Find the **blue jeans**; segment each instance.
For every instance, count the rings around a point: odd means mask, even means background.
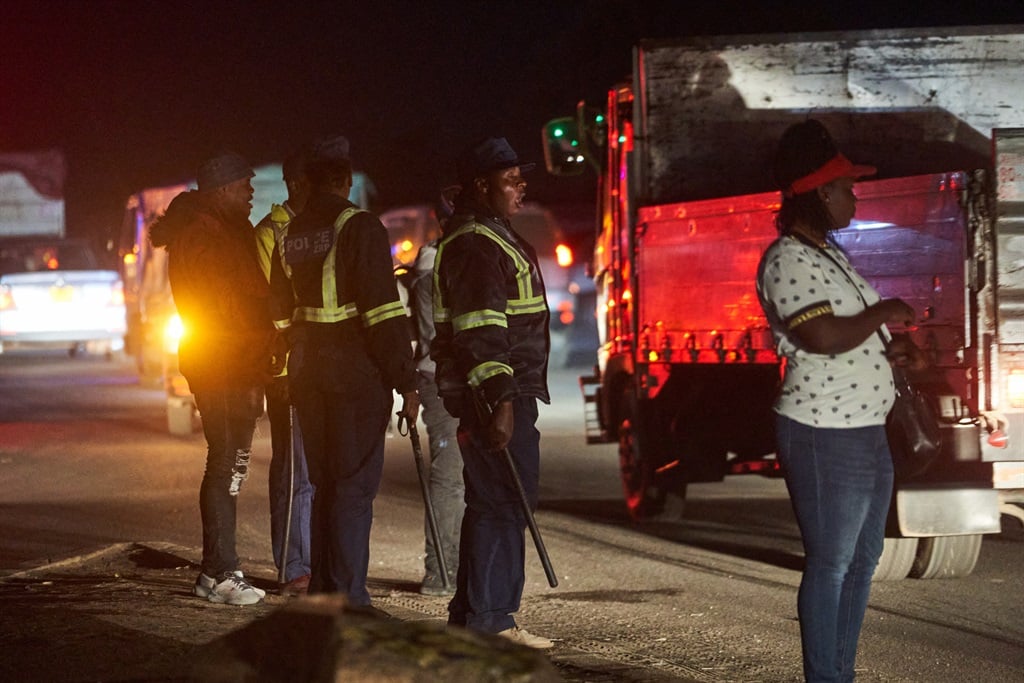
[[[236,549],[236,511],[237,489],[247,476],[256,421],[262,412],[263,391],[259,386],[253,388],[212,391],[196,394],[195,398],[202,420],[203,431],[208,445],[206,465],[200,489],[200,507],[203,535],[202,571],[209,576],[219,577],[225,573],[239,569],[239,561]]]
[[[457,439],[458,420],[447,413],[439,396],[437,387],[432,374],[417,372],[418,388],[422,409],[422,417],[426,426],[429,442],[429,491],[436,518],[445,564],[450,576],[455,577],[459,563],[459,548],[460,532],[465,506],[465,488],[463,480],[463,462]],[[425,521],[425,573],[441,577],[436,549],[429,527],[429,522]]]
[[[806,562],[799,591],[798,602],[805,679],[809,682],[853,681],[857,644],[869,596],[872,576],[882,551],[887,515],[893,487],[893,469],[884,426],[842,429],[814,428],[777,415],[778,454],[803,540]]]
[[[515,626],[514,613],[518,611],[524,585],[525,539],[526,520],[520,499],[503,456],[483,448],[479,423],[473,414],[461,418],[458,436],[464,463],[464,476],[466,491],[466,508],[462,524],[456,593],[449,605],[449,623],[488,633],[496,633]],[[540,434],[535,425],[538,415],[536,399],[520,397],[513,401],[513,434],[508,449],[517,468],[531,509],[537,508],[540,460],[539,446]]]
[[[269,472],[269,493],[272,547],[275,564],[279,569],[284,567],[284,581],[287,582],[311,574],[310,545],[310,519],[314,489],[309,480],[301,430],[287,394],[287,376],[276,377],[267,390],[267,412],[270,425],[272,450]],[[291,516],[288,532],[288,548],[284,548],[285,529],[288,518],[288,505],[289,487],[292,493]],[[289,470],[289,441],[291,448],[292,469]]]

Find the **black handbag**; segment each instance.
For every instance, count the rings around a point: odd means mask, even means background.
[[[930,398],[914,386],[902,367],[893,366],[892,371],[895,389],[894,403],[886,421],[886,430],[895,471],[899,479],[913,478],[924,473],[941,452],[941,430],[938,414]],[[865,308],[867,304],[859,288],[840,263],[824,250],[824,255],[832,261],[854,286]],[[877,333],[887,353],[889,349],[889,342],[879,329]]]
[[[901,367],[892,367],[895,389],[895,400],[886,422],[886,429],[896,475],[902,479],[911,478],[923,474],[941,452],[941,430],[938,416],[930,398],[915,387]]]

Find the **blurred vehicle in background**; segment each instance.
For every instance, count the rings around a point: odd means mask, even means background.
[[[580,295],[593,290],[593,281],[585,275],[582,264],[577,263],[571,243],[566,237],[554,215],[538,204],[527,202],[511,219],[513,227],[537,252],[538,262],[544,281],[551,314],[551,329],[555,332],[563,331],[573,324],[577,314],[577,300]],[[421,246],[440,235],[440,226],[434,209],[430,205],[422,204],[394,208],[382,213],[380,218],[388,233],[395,268],[412,265]]]
[[[118,272],[101,269],[89,244],[84,241],[29,237],[4,239],[0,243],[0,352],[16,348],[67,348],[71,356],[87,353],[102,353],[109,358],[123,350],[126,331],[126,314],[122,281]]]
[[[60,238],[65,237],[65,209],[63,195],[63,186],[66,173],[66,165],[62,152],[56,149],[27,152],[0,153],[0,238],[23,237],[33,236],[37,237]]]

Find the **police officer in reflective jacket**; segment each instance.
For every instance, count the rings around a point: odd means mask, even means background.
[[[466,504],[461,533],[456,593],[449,605],[449,623],[502,636],[537,649],[551,647],[552,641],[519,628],[513,616],[519,609],[524,583],[526,521],[516,487],[499,452],[507,447],[516,465],[531,508],[536,508],[539,482],[539,442],[537,400],[549,402],[546,374],[550,347],[548,306],[534,248],[515,232],[509,220],[522,206],[526,184],[521,173],[534,165],[522,163],[505,138],[487,138],[467,148],[456,161],[461,190],[437,251],[434,269],[434,320],[437,333],[431,348],[439,390],[449,412],[460,419],[458,438],[464,461]]]
[[[289,389],[302,426],[310,480],[316,488],[311,519],[311,593],[342,593],[351,605],[370,607],[370,597],[366,587],[373,502],[382,476],[385,432],[392,408],[392,388],[403,396],[402,415],[414,423],[419,407],[410,334],[405,313],[397,293],[386,230],[376,217],[347,200],[352,181],[348,140],[339,136],[318,142],[306,171],[313,190],[304,209],[290,224],[271,262],[271,284],[276,326],[285,331],[292,345],[288,363]]]

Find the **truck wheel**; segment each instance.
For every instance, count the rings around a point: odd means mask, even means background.
[[[669,521],[678,519],[682,514],[683,495],[679,494],[670,495],[657,485],[657,474],[649,456],[645,458],[641,433],[637,428],[640,419],[636,398],[627,388],[623,392],[619,410],[620,422],[618,427],[619,445],[620,471],[628,512],[634,521]]]
[[[907,577],[915,560],[918,543],[918,538],[885,538],[883,551],[873,576],[873,581],[901,580]]]
[[[982,534],[972,535],[920,538],[915,560],[909,574],[913,578],[927,579],[938,578],[952,578],[968,576],[973,570],[979,557],[982,541]]]

